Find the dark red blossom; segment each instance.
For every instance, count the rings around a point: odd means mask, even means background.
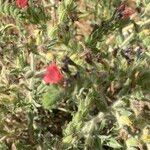
[[[135,9],[134,11],[131,7],[127,7],[123,2],[117,9],[116,14],[117,14],[117,18],[122,19],[128,19],[131,15],[135,13]]]
[[[63,80],[63,76],[60,70],[56,64],[54,63],[51,64],[47,67],[46,72],[44,76],[44,80],[46,84],[56,84]]]
[[[117,12],[121,12],[125,10],[125,6],[126,7],[124,3],[123,3],[117,8]]]
[[[16,5],[20,8],[24,8],[28,6],[28,0],[16,0]]]

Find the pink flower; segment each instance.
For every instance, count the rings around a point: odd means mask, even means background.
[[[16,5],[20,8],[24,8],[28,6],[28,0],[16,0]]]
[[[55,63],[51,63],[53,64],[50,64],[47,68],[46,72],[44,76],[44,80],[46,84],[50,84],[48,83],[52,84],[56,84],[63,80],[63,75],[62,75],[60,70],[56,64]]]

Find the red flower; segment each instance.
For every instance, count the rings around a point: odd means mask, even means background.
[[[56,84],[63,80],[63,75],[62,75],[60,70],[56,64],[55,63],[51,63],[53,64],[50,64],[47,68],[46,72],[44,76],[44,80],[46,84],[50,83],[51,84]]]
[[[27,7],[28,3],[28,0],[16,0],[16,4],[19,8],[23,8]]]
[[[132,9],[133,8],[128,7],[127,6],[123,12],[123,19],[127,19],[128,18],[133,14],[136,12]]]

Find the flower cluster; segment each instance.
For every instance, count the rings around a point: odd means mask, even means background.
[[[46,84],[56,84],[63,80],[63,76],[60,70],[56,64],[54,63],[51,64],[47,67],[46,72],[44,76],[44,80]]]
[[[16,0],[16,3],[17,7],[22,8],[24,8],[28,6],[28,0]]]

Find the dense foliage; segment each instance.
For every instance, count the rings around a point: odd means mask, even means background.
[[[150,150],[150,39],[150,0],[127,0],[125,1],[117,0],[29,0],[0,0],[0,104],[0,150],[104,150]]]

